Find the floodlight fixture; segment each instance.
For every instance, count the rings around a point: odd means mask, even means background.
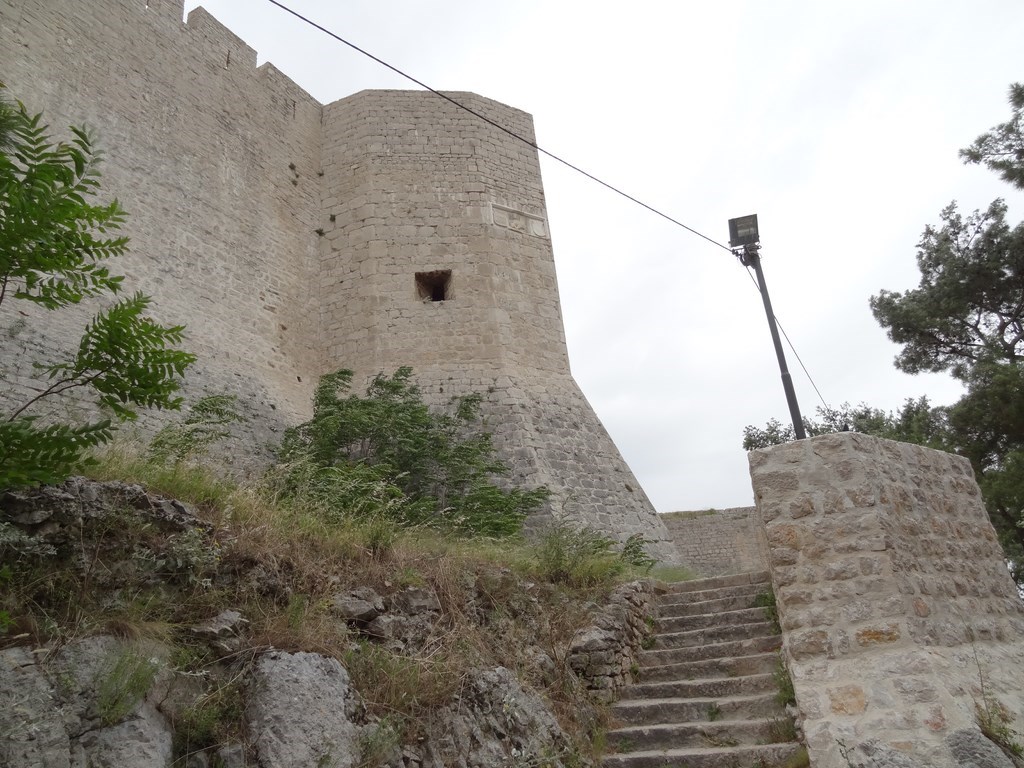
[[[729,219],[730,243],[731,249],[744,267],[753,267],[756,276],[758,288],[761,294],[772,338],[780,369],[782,381],[793,425],[795,437],[803,440],[806,436],[790,373],[788,369],[759,256],[760,247],[758,225],[756,214]]]
[[[759,244],[759,239],[758,222],[756,213],[729,220],[730,246],[735,249],[740,247]]]

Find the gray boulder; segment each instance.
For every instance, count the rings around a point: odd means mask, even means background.
[[[70,750],[69,737],[49,683],[40,670],[32,654],[25,648],[16,647],[0,650],[0,765],[10,768],[70,768]]]
[[[522,688],[513,674],[503,666],[474,674],[457,702],[435,714],[430,721],[422,761],[423,768],[445,768],[449,766],[503,766],[544,765],[555,768],[571,763],[571,744],[544,702],[537,694]]]
[[[351,688],[348,673],[337,660],[312,653],[290,653],[271,651],[256,662],[246,708],[248,739],[257,752],[260,768],[308,768],[312,766],[347,768],[358,764],[360,759],[359,738],[360,729],[350,719],[359,707]]]
[[[348,621],[369,622],[385,612],[384,599],[369,587],[362,587],[351,591],[335,595],[332,601],[332,612],[341,619]]]
[[[411,616],[416,616],[424,613],[441,612],[441,605],[436,595],[432,590],[414,587],[410,587],[389,597],[389,603],[391,610]]]
[[[170,766],[173,755],[172,732],[165,718],[148,702],[144,702],[135,708],[128,718],[112,726],[87,732],[78,740],[87,755],[86,765],[90,768],[122,768],[127,765],[136,768],[166,768]]]
[[[960,768],[1015,768],[1015,762],[994,743],[978,730],[966,729],[953,732],[946,737],[946,743]]]

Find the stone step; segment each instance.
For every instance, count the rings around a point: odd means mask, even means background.
[[[783,768],[803,750],[802,746],[796,743],[727,747],[713,747],[693,749],[676,749],[645,751],[614,754],[605,756],[602,763],[602,768],[735,768],[739,766],[756,766],[760,768]]]
[[[774,652],[736,657],[719,658],[655,666],[643,667],[638,670],[638,683],[691,681],[774,673],[779,663],[779,655]]]
[[[691,722],[628,726],[609,730],[606,738],[611,749],[621,753],[628,752],[690,748],[727,747],[742,745],[760,745],[784,741],[785,718],[778,719],[697,721]]]
[[[653,649],[680,648],[736,640],[750,639],[772,635],[775,631],[774,625],[766,621],[759,621],[742,624],[731,624],[684,631],[657,634],[654,638]]]
[[[730,597],[736,597],[750,595],[756,595],[771,591],[771,583],[765,582],[739,586],[697,591],[689,593],[669,593],[658,597],[659,606],[664,609],[677,605],[708,601]]]
[[[783,645],[780,635],[767,635],[761,637],[688,647],[659,649],[642,651],[637,654],[637,661],[641,669],[645,667],[660,666],[705,660],[747,656],[778,650]]]
[[[679,698],[707,698],[748,695],[770,692],[774,695],[777,690],[777,684],[773,672],[736,677],[726,677],[692,680],[681,680],[657,682],[637,683],[624,687],[621,691],[620,700]]]
[[[709,614],[715,614],[723,612],[757,607],[758,592],[753,594],[725,597],[705,601],[659,606],[659,614],[665,618],[691,616]]]
[[[660,633],[666,633],[691,630],[730,624],[737,624],[757,622],[765,619],[764,609],[760,607],[755,607],[715,613],[692,616],[664,617],[655,620],[655,632]]]
[[[793,721],[778,700],[777,672],[781,642],[776,625],[767,619],[765,608],[755,604],[771,589],[765,573],[700,580],[679,585],[659,595],[660,618],[656,620],[653,647],[638,654],[638,681],[622,690],[610,713],[616,727],[607,733],[608,743],[615,753],[603,758],[603,768],[788,768],[807,757],[798,743],[783,743],[795,736]]]
[[[765,582],[770,582],[770,574],[766,571],[697,579],[681,582],[664,583],[665,593],[682,593]]]
[[[649,698],[633,700],[619,700],[611,709],[611,714],[615,721],[624,725],[647,725],[701,721],[734,721],[770,718],[781,718],[786,716],[784,707],[779,704],[774,693],[728,696],[709,698]]]

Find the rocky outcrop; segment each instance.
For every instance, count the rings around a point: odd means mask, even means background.
[[[153,648],[142,649],[110,637],[93,637],[73,642],[51,655],[15,647],[0,652],[0,765],[12,768],[54,768],[86,766],[136,766],[140,768],[165,768],[171,764],[173,732],[168,721],[155,705],[155,683],[162,667],[161,660],[144,655]]]
[[[80,766],[131,766],[135,768],[170,768],[174,757],[175,723],[183,710],[167,690],[176,684],[173,673],[154,667],[152,678],[139,667],[150,663],[135,646],[105,635],[76,642],[50,660],[19,647],[0,650],[0,764],[8,768],[74,768]],[[255,661],[243,692],[246,743],[190,752],[188,765],[209,765],[212,757],[227,765],[257,765],[263,768],[349,767],[363,764],[364,747],[380,729],[379,723],[368,722],[345,669],[337,660],[317,654],[268,651]],[[421,744],[403,750],[394,744],[377,764],[403,768],[445,768],[452,766],[568,765],[574,747],[541,697],[523,687],[509,669],[469,670],[463,692],[453,703],[430,715]]]
[[[453,766],[492,766],[496,768],[507,766],[542,765],[557,768],[570,764],[571,744],[544,702],[537,694],[524,690],[510,670],[500,667],[479,673],[468,681],[467,689],[457,703],[443,709],[431,718],[422,763],[423,768],[449,768]]]
[[[553,646],[546,586],[524,583],[507,567],[458,574],[463,601],[453,607],[449,587],[428,584],[357,586],[327,580],[318,617],[332,634],[332,653],[292,652],[274,648],[256,634],[257,617],[213,598],[237,590],[274,604],[289,606],[293,588],[269,562],[237,557],[225,567],[218,538],[226,535],[202,520],[190,506],[148,494],[140,486],[73,479],[59,486],[0,494],[0,523],[10,535],[0,543],[0,560],[13,552],[19,568],[49,569],[66,593],[69,585],[89,596],[89,605],[113,606],[115,616],[139,592],[151,593],[169,611],[183,595],[201,594],[198,611],[209,617],[172,628],[157,622],[151,632],[145,619],[88,623],[45,632],[25,624],[4,638],[22,644],[0,650],[0,765],[4,768],[79,768],[107,766],[210,768],[306,768],[310,766],[413,768],[544,765],[552,768],[587,765],[540,690],[556,681],[576,685],[564,663],[565,646]],[[397,729],[387,716],[374,717],[372,683],[361,698],[353,682],[359,658],[426,666],[452,629],[456,610],[461,621],[524,644],[509,657],[529,673],[523,676],[472,654],[445,699],[415,713],[415,724]],[[646,627],[642,614],[654,589],[647,583],[622,586],[591,629],[609,634],[620,649],[638,648]],[[60,604],[65,612],[82,611],[73,602]],[[628,674],[629,661],[619,661],[620,673]],[[599,660],[587,649],[591,670]]]

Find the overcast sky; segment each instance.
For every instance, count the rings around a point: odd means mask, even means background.
[[[472,91],[533,113],[538,144],[720,242],[728,242],[727,219],[755,212],[759,215],[763,264],[776,314],[828,404],[861,403],[894,410],[907,398],[928,395],[936,405],[955,401],[961,387],[944,375],[907,376],[891,366],[897,350],[872,318],[867,299],[881,289],[906,290],[919,282],[914,254],[922,231],[955,198],[967,212],[1004,196],[1013,222],[1024,216],[1022,196],[982,167],[961,165],[956,151],[1008,116],[1007,86],[1024,78],[1024,3],[1019,0],[908,0],[651,2],[422,0],[285,0],[285,4],[437,89]],[[542,157],[542,168],[572,371],[659,512],[752,504],[741,429],[788,413],[760,297],[746,272],[732,255]],[[412,84],[262,0],[186,0],[186,11],[200,4],[315,97],[326,103],[366,88],[415,88]],[[787,347],[800,406],[808,416],[821,402]]]

